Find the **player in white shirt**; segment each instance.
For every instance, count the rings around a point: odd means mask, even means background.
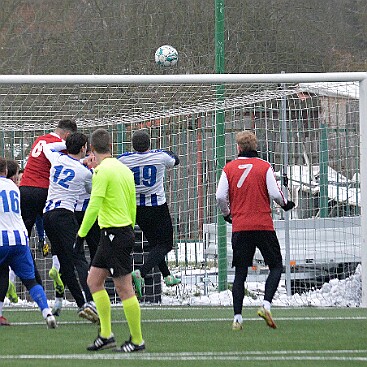
[[[73,249],[74,243],[78,229],[78,224],[74,215],[74,211],[75,205],[80,195],[86,190],[91,191],[91,184],[92,172],[80,163],[80,159],[84,157],[87,149],[87,136],[81,133],[75,133],[68,136],[66,140],[66,147],[68,154],[62,153],[54,149],[59,143],[48,144],[43,147],[43,151],[46,157],[51,163],[50,176],[50,182],[47,199],[44,210],[44,225],[47,236],[50,241],[52,249],[52,254],[57,256],[60,264],[61,281],[68,287],[76,302],[79,308],[78,313],[80,317],[86,318],[93,322],[99,321],[94,305],[85,301],[80,285],[75,274],[75,255]],[[57,297],[62,292],[57,292]],[[62,150],[61,145],[57,149]]]
[[[75,267],[78,274],[80,284],[84,292],[84,295],[87,302],[93,302],[93,298],[86,282],[90,266],[98,247],[100,236],[100,230],[97,219],[96,221],[89,231],[85,238],[89,251],[90,262],[89,264],[86,258],[84,248],[84,239],[75,242],[73,250],[74,252]],[[75,205],[74,214],[79,226],[81,225],[87,207],[90,199],[90,194],[85,190],[79,197]],[[62,309],[64,294],[63,292],[56,292],[55,302],[52,310],[54,315],[59,315]],[[96,164],[95,158],[93,154],[89,152],[89,155],[82,159],[80,162],[90,169],[95,168]],[[57,256],[53,256],[53,266],[59,271],[56,260]]]
[[[0,229],[1,233],[0,238],[0,277],[5,275],[8,279],[8,270],[9,266],[13,269],[15,273],[22,281],[28,290],[32,298],[38,305],[47,324],[48,328],[56,328],[56,321],[49,308],[44,290],[37,282],[35,278],[35,270],[29,244],[27,231],[21,216],[20,201],[20,194],[19,189],[14,182],[6,178],[7,172],[6,160],[0,156]],[[2,315],[2,308],[3,302],[0,302],[0,319],[5,319]],[[8,287],[8,281],[4,285]],[[1,324],[6,325],[3,321]]]
[[[139,130],[133,134],[132,143],[135,152],[127,152],[120,156],[119,160],[130,168],[134,175],[136,190],[137,211],[136,222],[143,232],[145,237],[149,243],[150,251],[145,262],[141,268],[134,271],[133,276],[137,293],[141,298],[140,282],[154,266],[158,265],[167,286],[173,286],[178,284],[182,281],[170,274],[165,258],[167,254],[173,248],[173,231],[172,222],[166,199],[163,180],[167,168],[172,168],[179,163],[179,159],[173,152],[162,150],[150,150],[150,135],[144,130]]]

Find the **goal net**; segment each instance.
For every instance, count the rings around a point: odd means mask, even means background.
[[[284,260],[284,272],[274,303],[281,305],[362,305],[363,252],[361,245],[364,231],[361,216],[363,180],[361,136],[362,98],[366,98],[366,93],[360,93],[365,73],[340,73],[336,74],[243,75],[101,76],[96,78],[85,76],[14,76],[0,77],[0,155],[15,159],[24,167],[32,144],[36,137],[54,129],[57,121],[62,118],[75,118],[79,130],[88,134],[98,127],[108,128],[113,138],[113,152],[115,156],[131,149],[131,133],[142,128],[148,129],[152,139],[152,148],[172,150],[180,157],[180,165],[168,171],[165,180],[166,193],[174,227],[174,249],[166,256],[171,272],[182,279],[181,286],[166,288],[160,274],[153,269],[142,302],[228,304],[234,273],[232,268],[231,227],[223,222],[215,203],[216,184],[223,165],[236,157],[235,134],[245,128],[255,132],[259,142],[259,156],[272,164],[278,181],[285,194],[296,203],[296,208],[286,215],[277,205],[272,205],[272,213]],[[255,304],[262,298],[268,269],[257,251],[246,284],[246,303]],[[48,277],[52,257],[44,257],[37,249],[38,238],[35,230],[30,242],[49,299],[53,299],[52,281]],[[147,243],[138,230],[135,262],[143,261]],[[17,280],[17,289],[23,300],[28,297]],[[111,298],[118,300],[112,285],[108,284]]]

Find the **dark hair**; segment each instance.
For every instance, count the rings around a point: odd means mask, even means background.
[[[57,128],[68,131],[72,133],[78,132],[77,131],[77,125],[75,121],[73,120],[67,119],[63,119],[58,122]]]
[[[4,173],[5,175],[7,168],[7,160],[5,158],[1,157],[0,158],[0,173]]]
[[[135,150],[139,152],[143,152],[148,150],[150,146],[150,137],[146,130],[138,130],[133,134],[132,139],[132,143],[134,150]]]
[[[76,132],[77,133],[70,134],[66,139],[66,146],[68,153],[73,154],[78,154],[83,146],[88,142],[88,138],[85,134]]]
[[[91,140],[91,148],[98,153],[102,154],[105,153],[110,153],[111,151],[111,140],[110,135],[108,131],[102,128],[99,128],[92,133]]]
[[[17,161],[16,160],[8,159],[7,162],[7,167],[8,171],[7,174],[7,178],[10,178],[14,176],[18,173],[19,173],[19,165]]]

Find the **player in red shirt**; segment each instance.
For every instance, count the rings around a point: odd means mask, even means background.
[[[49,184],[50,167],[51,167],[49,160],[45,156],[42,149],[45,144],[66,140],[67,136],[72,133],[77,131],[77,127],[75,122],[71,120],[60,120],[54,132],[38,137],[33,144],[23,174],[20,184],[21,200],[21,207],[23,219],[30,237],[32,228],[35,223],[37,214],[42,215],[47,196]]]
[[[235,268],[235,275],[232,292],[233,296],[234,321],[232,326],[233,330],[242,330],[242,311],[244,295],[244,284],[247,278],[248,268],[252,263],[256,247],[259,249],[270,271],[266,281],[263,306],[258,309],[258,315],[264,319],[269,327],[277,328],[270,311],[271,303],[279,283],[283,267],[280,246],[274,228],[270,204],[272,199],[286,211],[291,209],[296,205],[291,201],[286,200],[276,181],[274,173],[270,163],[258,157],[257,152],[257,138],[251,131],[241,131],[236,136],[238,158],[226,164],[219,181],[216,195],[217,203],[226,221],[232,224],[232,238],[233,260],[232,264]]]
[[[33,144],[20,182],[21,208],[22,217],[30,239],[32,230],[38,214],[42,216],[48,192],[50,169],[51,166],[49,161],[45,156],[42,149],[45,144],[66,140],[67,136],[77,131],[77,126],[75,122],[69,119],[60,120],[54,132],[46,134],[37,138]],[[36,268],[36,279],[41,285],[42,281]]]

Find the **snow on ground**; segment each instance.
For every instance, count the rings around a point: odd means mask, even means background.
[[[324,284],[320,289],[310,291],[300,294],[295,294],[291,296],[287,296],[284,282],[281,282],[273,301],[273,306],[292,307],[303,307],[307,306],[322,307],[360,307],[362,295],[361,270],[361,265],[359,265],[356,270],[355,274],[348,278],[342,280],[334,279],[329,282]],[[201,284],[196,284],[191,286],[184,284],[177,287],[167,288],[163,284],[161,305],[220,306],[232,306],[232,294],[230,290],[217,292],[215,284],[208,284],[205,293]],[[260,306],[263,299],[264,287],[264,282],[252,283],[246,283],[246,289],[250,292],[244,299],[244,306]],[[21,300],[16,304],[10,304],[6,297],[4,304],[7,307],[36,307],[36,304],[25,300]],[[63,307],[74,307],[76,302],[65,301]],[[53,305],[52,299],[49,305]]]
[[[301,306],[330,307],[359,307],[361,302],[362,293],[361,272],[361,265],[359,265],[356,270],[355,274],[348,278],[342,280],[334,279],[329,282],[324,284],[321,289],[314,290],[299,294],[295,294],[291,296],[287,296],[284,282],[279,287],[273,301],[273,306],[280,306],[297,307]],[[223,306],[232,306],[232,294],[230,290],[220,292],[216,292],[209,289],[206,295],[194,295],[188,291],[186,294],[184,292],[177,292],[176,297],[174,294],[168,295],[169,289],[163,288],[162,305],[200,305]],[[263,297],[265,283],[247,283],[246,286],[251,295],[244,298],[244,306],[257,306],[261,304]]]

